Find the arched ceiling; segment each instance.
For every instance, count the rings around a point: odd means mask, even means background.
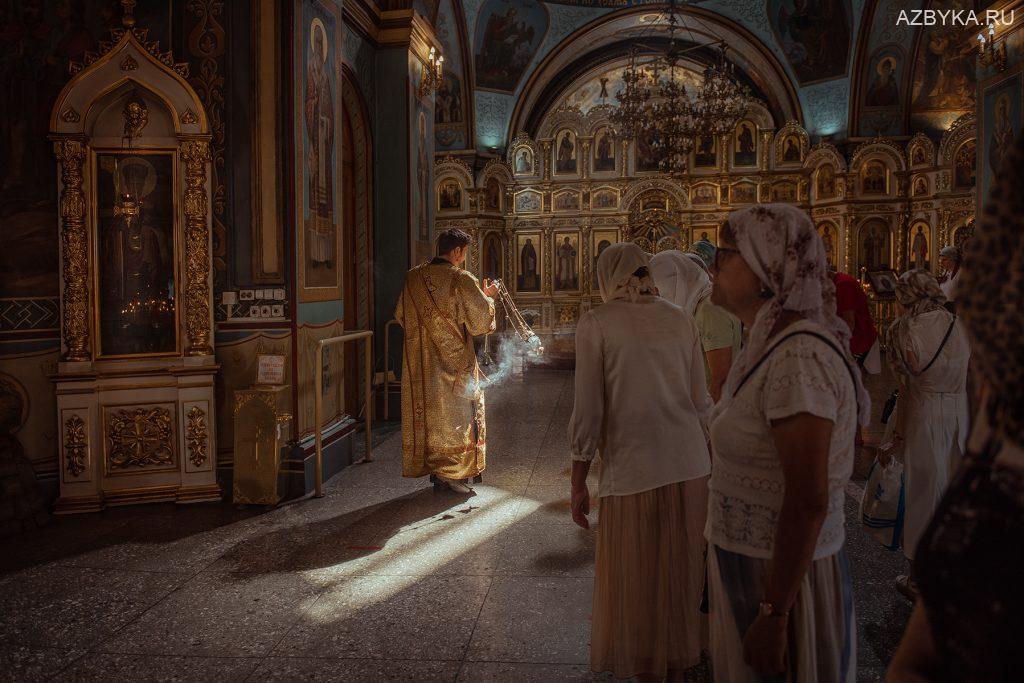
[[[545,114],[563,105],[578,106],[583,113],[600,104],[617,105],[616,94],[622,91],[624,87],[622,76],[630,62],[629,49],[632,43],[628,40],[600,48],[600,52],[583,55],[567,68],[561,69],[555,77],[545,83],[541,93],[522,124],[515,131],[523,130],[533,136]],[[675,78],[691,92],[697,91],[703,81],[703,71],[708,61],[715,57],[711,54],[698,53],[680,61]],[[748,87],[755,98],[766,101],[766,95],[744,72],[738,72],[738,80]],[[640,63],[653,57],[655,53],[639,53]],[[667,41],[659,39],[645,41],[646,45],[654,46]],[[774,111],[772,115],[781,120],[787,120],[781,111]]]
[[[840,141],[850,136],[906,135],[913,130],[927,129],[935,136],[963,111],[971,110],[971,54],[960,57],[964,77],[948,87],[935,79],[939,61],[950,58],[942,45],[952,50],[959,37],[897,23],[899,12],[910,8],[976,8],[976,0],[767,0],[680,0],[680,8],[695,36],[724,38],[730,43],[730,59],[761,94],[778,120],[798,119],[812,136]],[[652,4],[642,0],[472,0],[414,0],[413,7],[433,21],[438,19],[439,5],[451,2],[452,8],[441,12],[461,23],[457,31],[449,27],[449,36],[459,35],[468,127],[465,146],[485,153],[500,150],[518,129],[529,129],[539,115],[568,98],[587,98],[580,92],[586,79],[616,68],[624,43],[644,33],[650,39],[650,23],[641,26],[640,17],[663,15],[668,4]],[[481,78],[480,54],[497,41],[508,41],[490,56],[498,71]],[[513,69],[493,59],[495,55],[515,61]]]
[[[603,72],[622,62],[631,46],[638,45],[655,50],[666,46],[669,34],[666,14],[639,7],[609,14],[574,32],[546,56],[519,93],[508,129],[509,137],[522,129],[530,132],[536,128],[540,116],[571,93],[572,84],[586,73]],[[802,122],[803,116],[795,90],[778,60],[747,31],[737,24],[697,8],[688,8],[680,14],[682,28],[676,35],[684,46],[697,48],[686,55],[684,66],[693,72],[700,73],[705,65],[717,58],[713,43],[723,39],[730,47],[728,58],[737,67],[738,75],[758,97],[764,100],[780,122],[792,119]]]

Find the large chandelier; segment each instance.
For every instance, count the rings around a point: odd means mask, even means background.
[[[682,172],[699,135],[716,135],[731,132],[749,108],[750,92],[735,80],[732,64],[727,61],[724,41],[717,42],[718,60],[705,68],[702,84],[691,93],[686,88],[680,63],[685,54],[707,46],[706,44],[682,48],[676,38],[679,27],[675,0],[669,0],[669,42],[663,53],[647,58],[641,57],[638,48],[631,50],[629,62],[623,74],[623,88],[615,94],[620,105],[610,113],[611,122],[620,138],[631,140],[642,140],[657,157],[659,170],[671,174]]]

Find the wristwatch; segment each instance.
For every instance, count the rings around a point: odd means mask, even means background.
[[[759,615],[764,617],[781,618],[786,618],[789,614],[789,610],[778,610],[770,601],[762,600],[759,605]]]

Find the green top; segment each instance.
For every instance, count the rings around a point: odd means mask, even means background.
[[[712,303],[709,295],[699,303],[696,310],[695,319],[703,348],[705,352],[731,347],[734,361],[739,352],[741,343],[741,327],[740,322],[723,308]],[[710,369],[705,356],[705,370],[707,381],[709,385],[711,380]]]

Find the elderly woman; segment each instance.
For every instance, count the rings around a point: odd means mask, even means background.
[[[676,250],[665,250],[652,257],[650,269],[660,295],[694,316],[705,358],[705,368],[708,378],[708,389],[714,401],[718,400],[733,359],[739,352],[740,342],[739,322],[725,310],[711,302],[710,295],[712,288],[711,279],[701,256],[695,253],[686,253]],[[715,248],[708,243],[712,254]]]
[[[869,403],[856,363],[848,352],[849,328],[836,314],[834,287],[828,273],[824,248],[807,214],[790,205],[770,204],[733,212],[721,229],[712,299],[738,317],[749,330],[747,343],[735,361],[714,414],[710,433],[715,464],[711,477],[707,535],[709,543],[710,647],[716,681],[752,681],[785,673],[789,681],[854,681],[856,633],[850,577],[844,551],[844,488],[853,468],[855,430],[869,416]]]
[[[889,329],[887,343],[889,359],[900,386],[893,435],[896,452],[901,452],[905,468],[906,507],[903,545],[906,558],[913,560],[916,547],[955,469],[959,465],[966,443],[969,416],[966,386],[970,348],[963,327],[944,306],[946,298],[934,276],[928,270],[918,269],[903,274],[897,283],[896,294],[900,314]],[[903,576],[897,580],[901,589],[914,591],[913,583]],[[891,452],[882,454],[881,459],[885,465]]]
[[[568,431],[573,461],[571,511],[574,522],[587,529],[590,498],[586,481],[591,462],[599,454],[602,462],[599,484],[600,507],[592,617],[591,667],[595,672],[610,671],[620,678],[638,676],[643,680],[659,680],[699,663],[704,619],[700,611],[704,569],[704,543],[701,533],[706,518],[707,488],[710,460],[706,440],[706,423],[711,407],[697,333],[692,317],[657,294],[649,274],[647,255],[631,242],[605,248],[598,260],[597,273],[603,304],[581,316],[576,332],[575,404]]]
[[[1019,336],[1024,323],[1024,238],[1019,216],[1024,215],[1024,140],[1022,136],[1008,153],[968,248],[959,297],[959,312],[972,344],[973,359],[986,388],[968,440],[964,464],[952,482],[916,550],[915,575],[921,591],[902,641],[893,658],[887,681],[1009,681],[1021,679],[1021,634],[1024,630],[1024,453],[1024,347]]]

